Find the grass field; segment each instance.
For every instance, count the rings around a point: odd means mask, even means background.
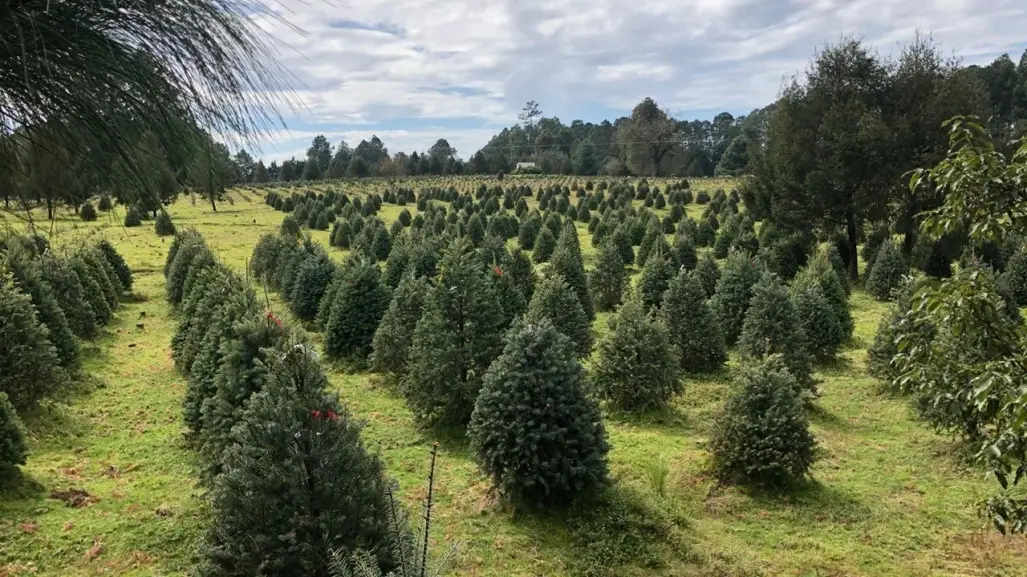
[[[731,390],[731,370],[706,380],[687,379],[685,393],[664,411],[641,416],[606,413],[617,506],[612,510],[546,516],[518,514],[496,503],[462,439],[419,429],[403,401],[375,374],[350,374],[332,367],[331,380],[351,410],[367,423],[364,440],[381,452],[411,509],[423,495],[430,443],[441,441],[433,538],[460,546],[455,574],[505,576],[599,574],[603,562],[629,561],[610,575],[792,575],[796,576],[1027,575],[1027,540],[995,536],[976,513],[976,504],[994,488],[982,471],[967,465],[958,445],[918,424],[904,400],[881,394],[878,383],[864,374],[863,357],[886,306],[855,290],[851,299],[856,335],[837,364],[817,370],[823,392],[812,422],[822,453],[811,484],[796,493],[782,495],[713,487],[703,446],[718,411]],[[156,237],[149,222],[138,228],[122,228],[120,209],[90,224],[63,213],[51,228],[56,247],[93,235],[105,235],[126,258],[136,277],[134,293],[98,341],[85,345],[85,369],[89,376],[76,391],[28,416],[32,452],[21,479],[0,489],[0,575],[187,575],[207,517],[196,475],[194,451],[184,442],[181,406],[186,381],[173,370],[168,344],[176,322],[164,300],[162,268],[169,241]],[[196,227],[226,263],[243,271],[255,240],[264,232],[276,230],[283,216],[264,204],[259,193],[237,190],[217,211],[183,197],[169,209],[178,227]],[[88,492],[84,505],[74,508],[50,495],[73,488]],[[0,212],[0,226],[25,227],[22,217]],[[579,224],[587,264],[595,255],[583,226]],[[389,204],[380,216],[389,224],[399,209]],[[268,295],[276,312],[289,317],[274,295]],[[607,315],[599,315],[596,331],[605,331]],[[327,247],[326,231],[314,234]],[[691,205],[688,213],[695,217],[702,207]]]

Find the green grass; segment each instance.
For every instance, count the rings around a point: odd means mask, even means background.
[[[686,381],[686,391],[667,409],[646,415],[606,414],[618,517],[604,510],[555,515],[521,515],[496,502],[461,437],[420,430],[400,397],[376,374],[351,374],[330,366],[331,381],[355,415],[366,421],[365,441],[380,451],[411,509],[423,497],[430,443],[440,441],[433,540],[461,544],[454,574],[507,576],[597,574],[605,560],[630,561],[615,575],[877,575],[1024,575],[1025,540],[994,536],[976,513],[976,504],[995,488],[983,471],[967,466],[958,445],[917,423],[906,402],[880,393],[878,383],[864,374],[863,357],[886,306],[855,290],[852,299],[856,336],[836,365],[819,369],[823,394],[812,422],[823,454],[806,489],[785,495],[713,487],[704,446],[715,417],[730,392],[734,361],[720,375]],[[181,403],[186,383],[169,361],[169,343],[176,321],[164,301],[161,268],[170,240],[155,237],[151,224],[124,230],[118,214],[89,224],[63,213],[54,225],[55,245],[102,233],[125,256],[136,277],[135,293],[100,339],[85,346],[87,381],[76,391],[29,417],[32,453],[20,479],[0,490],[0,575],[188,575],[207,517],[195,472],[195,455],[182,439]],[[215,212],[184,197],[169,209],[178,227],[196,226],[226,263],[242,271],[259,234],[277,229],[283,215],[264,205],[258,193],[245,191]],[[74,487],[86,490],[96,501],[78,509],[49,498],[50,492]],[[595,255],[583,224],[578,226],[587,262]],[[0,213],[3,222],[19,228],[25,225],[10,214]],[[608,314],[601,314],[594,327],[604,334]],[[277,297],[270,296],[276,311],[285,313]],[[327,232],[314,234],[327,247]]]

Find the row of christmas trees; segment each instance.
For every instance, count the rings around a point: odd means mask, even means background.
[[[102,327],[111,322],[124,294],[132,289],[132,274],[125,262],[110,243],[104,240],[59,254],[52,250],[44,236],[11,236],[0,240],[0,475],[11,474],[13,466],[24,464],[27,454],[24,428],[19,415],[32,410],[43,400],[61,394],[80,372],[80,342],[97,338]]]

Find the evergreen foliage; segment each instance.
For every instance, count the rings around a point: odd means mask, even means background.
[[[809,422],[794,378],[777,357],[743,366],[735,394],[729,399],[720,418],[716,419],[716,425],[710,441],[714,472],[724,482],[763,485],[779,487],[801,480],[807,476],[816,457],[817,442],[809,430]]]
[[[30,297],[17,287],[9,273],[0,277],[0,393],[4,393],[16,410],[21,411],[34,405],[40,400],[60,390],[67,382],[67,375],[61,367],[56,349],[49,339],[49,333],[45,325],[39,322],[37,314]]]
[[[735,252],[729,255],[716,286],[715,293],[712,297],[711,303],[724,335],[725,342],[728,346],[735,344],[740,336],[752,295],[752,288],[760,279],[761,272],[755,260],[742,253]]]
[[[80,360],[79,344],[55,295],[55,291],[62,287],[53,287],[44,280],[39,261],[26,252],[12,250],[7,253],[6,266],[13,274],[14,283],[19,289],[29,296],[39,322],[46,328],[47,338],[55,349],[59,363],[63,368],[72,369],[78,367]]]
[[[638,295],[631,295],[617,313],[616,324],[612,331],[599,342],[597,358],[594,365],[592,381],[598,393],[615,407],[626,410],[642,410],[662,405],[669,401],[673,396],[682,392],[683,388],[679,375],[678,355],[671,343],[668,331],[662,320],[650,316]]]
[[[899,248],[892,241],[885,241],[878,250],[876,254],[873,267],[866,281],[866,291],[879,300],[890,300],[894,292],[900,285],[904,276],[908,275],[909,267]]]
[[[745,316],[743,328],[738,341],[738,348],[743,360],[761,360],[773,355],[781,355],[784,365],[800,389],[795,391],[806,400],[811,400],[817,395],[816,382],[813,377],[812,359],[809,353],[807,338],[786,287],[771,272],[763,272],[759,282],[752,287],[751,301]]]
[[[561,276],[553,274],[541,280],[525,312],[525,322],[529,324],[537,324],[543,319],[548,319],[559,332],[570,339],[572,347],[578,358],[586,358],[591,352],[592,340],[591,325],[580,304],[576,295]]]
[[[186,295],[183,293],[185,280],[194,257],[206,249],[205,241],[198,235],[191,235],[186,237],[181,237],[181,245],[173,253],[169,253],[170,266],[165,269],[166,285],[166,293],[168,302],[175,306],[179,305]],[[180,238],[176,235],[176,240]]]
[[[93,274],[91,269],[79,255],[74,255],[68,259],[68,263],[83,288],[85,299],[96,320],[99,325],[106,325],[113,317],[113,312],[104,295],[103,290]]]
[[[595,312],[592,297],[590,293],[579,242],[575,227],[569,220],[564,228],[550,261],[553,272],[562,276],[568,284],[575,292],[584,311],[590,322],[595,319]]]
[[[52,255],[45,255],[40,262],[40,270],[44,280],[50,287],[60,287],[60,290],[54,291],[54,295],[67,320],[69,326],[74,335],[82,339],[90,339],[96,336],[98,329],[98,320],[86,295],[85,289],[68,260],[57,258]]]
[[[464,424],[468,422],[481,386],[481,380],[489,365],[502,351],[502,310],[496,300],[494,290],[470,244],[465,239],[457,239],[445,252],[441,261],[439,278],[427,296],[423,315],[417,323],[408,357],[408,368],[402,383],[408,404],[418,418],[433,424]]]
[[[716,293],[717,284],[721,275],[719,266],[710,252],[706,252],[696,266],[695,273],[701,284],[707,297],[710,298]]]
[[[613,239],[607,239],[600,246],[595,268],[591,273],[590,280],[591,290],[598,310],[604,312],[613,310],[621,302],[624,289],[627,283],[627,277],[620,250]]]
[[[386,570],[395,564],[388,550],[378,546],[386,541],[388,522],[387,479],[380,459],[366,450],[360,437],[360,427],[334,397],[326,392],[327,380],[312,350],[302,344],[290,345],[278,349],[268,371],[267,383],[250,400],[221,458],[222,473],[215,478],[211,493],[211,514],[213,519],[201,549],[202,560],[197,574],[207,577],[255,575],[296,576],[327,575],[333,552],[372,551]]]
[[[96,209],[92,202],[88,201],[81,206],[79,211],[79,215],[82,220],[86,222],[93,222],[97,220],[98,214]]]
[[[804,276],[795,278],[790,287],[791,296],[799,322],[807,339],[807,350],[820,361],[833,360],[845,338],[836,310],[828,300],[820,284],[813,277]]]
[[[1006,264],[1006,268],[1001,277],[1001,282],[1004,286],[1011,294],[1017,305],[1022,306],[1027,305],[1027,251],[1019,249],[1011,256]]]
[[[171,219],[170,214],[163,210],[161,210],[158,214],[155,221],[155,233],[160,237],[176,235],[176,228]]]
[[[573,355],[571,342],[546,319],[536,322],[519,323],[511,330],[502,353],[489,367],[472,414],[468,432],[472,449],[482,469],[505,496],[517,504],[538,507],[565,507],[582,494],[603,486],[607,480],[606,455],[609,449],[599,407],[587,396],[585,372]]]
[[[723,367],[727,360],[727,351],[720,328],[709,304],[700,279],[696,273],[682,269],[671,282],[665,294],[660,313],[662,319],[669,333],[671,341],[677,350],[680,369],[686,372],[703,373],[715,371]]]
[[[96,246],[113,269],[122,286],[124,291],[131,291],[133,283],[133,278],[131,270],[125,260],[107,240],[101,240]]]
[[[409,273],[404,275],[393,294],[390,304],[373,336],[370,363],[374,371],[399,376],[405,372],[408,362],[408,355],[411,345],[415,328],[423,313],[425,297],[430,289],[430,285],[425,277],[418,277]]]
[[[289,302],[290,309],[297,318],[304,322],[311,322],[317,316],[322,299],[335,274],[336,266],[326,253],[320,251],[311,258],[306,259],[298,270]]]
[[[505,254],[501,266],[505,274],[510,276],[514,283],[518,288],[522,296],[525,303],[529,303],[534,293],[535,279],[534,267],[528,257],[520,248],[517,248]]]
[[[553,235],[547,227],[542,227],[534,241],[532,256],[534,263],[543,263],[549,261],[555,249],[556,241]]]
[[[663,296],[676,273],[675,268],[667,256],[657,251],[648,258],[643,266],[639,282],[639,292],[643,303],[647,310],[662,305]]]
[[[336,290],[325,330],[325,354],[331,358],[363,362],[371,352],[374,334],[389,306],[391,297],[388,287],[384,283],[378,266],[367,262],[358,262],[345,268],[339,279],[341,283]]]
[[[140,227],[142,223],[143,216],[140,210],[134,206],[127,207],[123,223],[126,228]]]
[[[28,450],[25,429],[15,409],[4,392],[0,390],[0,481],[4,480],[12,466],[25,465]]]
[[[820,252],[810,260],[804,268],[800,270],[792,283],[803,283],[814,282],[818,284],[836,316],[841,333],[842,343],[851,338],[854,328],[854,322],[849,305],[847,290],[847,282],[840,274],[835,267],[831,263],[827,254]]]

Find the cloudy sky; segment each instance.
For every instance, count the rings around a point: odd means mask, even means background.
[[[884,54],[897,54],[919,29],[932,35],[945,52],[961,56],[966,63],[986,63],[1006,51],[1017,61],[1027,45],[1027,2],[1020,0],[284,0],[268,4],[282,19],[254,16],[274,41],[281,63],[294,76],[299,109],[286,115],[287,129],[272,135],[260,155],[269,160],[303,156],[312,136],[323,132],[334,145],[344,139],[352,146],[376,133],[391,151],[426,150],[438,137],[445,137],[466,159],[503,127],[511,125],[526,101],[537,100],[546,116],[557,116],[566,123],[578,118],[594,122],[626,115],[637,102],[649,95],[678,118],[711,118],[720,111],[742,114],[773,101],[784,79],[804,69],[815,49],[849,34],[858,34]]]

